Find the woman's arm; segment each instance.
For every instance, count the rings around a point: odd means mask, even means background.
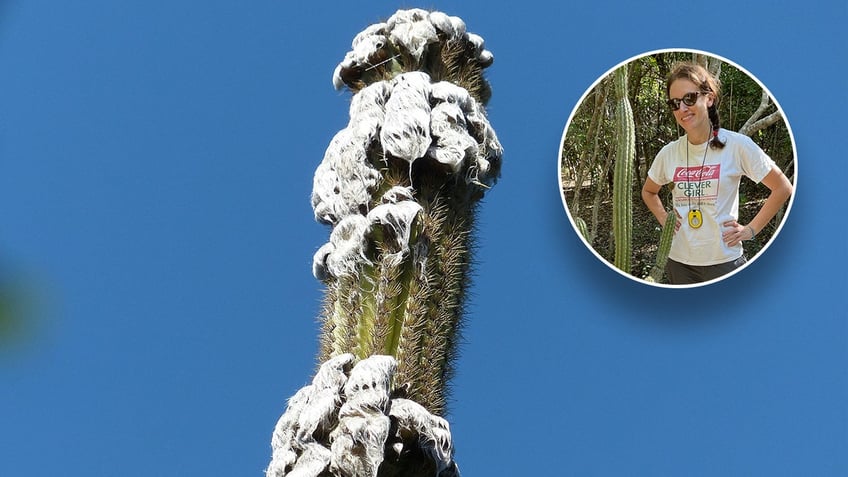
[[[648,208],[654,215],[661,225],[665,223],[668,212],[666,211],[658,194],[661,188],[661,186],[648,177],[643,186],[641,194],[644,202]]]
[[[793,192],[793,186],[779,168],[775,164],[761,182],[770,189],[770,193],[763,205],[750,223],[744,226],[734,221],[724,222],[724,226],[730,228],[723,235],[725,242],[730,246],[734,246],[742,241],[751,239],[762,230],[777,213]]]

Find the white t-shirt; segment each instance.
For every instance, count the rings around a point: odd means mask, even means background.
[[[744,251],[741,244],[731,247],[727,246],[721,237],[724,229],[721,224],[726,221],[738,219],[740,179],[745,176],[758,183],[771,171],[774,161],[766,154],[747,136],[720,128],[719,138],[727,144],[723,149],[709,149],[708,142],[698,145],[690,145],[686,135],[664,146],[657,155],[648,173],[648,177],[660,186],[674,182],[673,199],[674,207],[682,218],[681,226],[673,238],[669,258],[684,264],[701,266],[714,265],[738,259]],[[689,210],[700,209],[704,223],[698,228],[691,228],[687,219]]]

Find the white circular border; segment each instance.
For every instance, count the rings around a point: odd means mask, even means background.
[[[797,149],[793,131],[785,114],[777,99],[765,85],[745,68],[728,59],[710,52],[695,49],[681,48],[669,48],[650,51],[634,56],[615,65],[596,79],[583,94],[572,110],[565,125],[558,147],[557,162],[557,181],[563,206],[574,231],[579,238],[598,260],[619,274],[639,283],[662,288],[679,289],[706,286],[726,279],[742,271],[755,261],[756,257],[749,260],[740,267],[726,274],[711,280],[694,284],[674,285],[647,281],[624,272],[602,257],[582,235],[579,231],[571,214],[563,191],[562,174],[562,152],[568,129],[575,114],[586,98],[597,86],[602,80],[621,66],[650,55],[665,53],[688,53],[699,54],[715,58],[736,68],[747,75],[763,89],[774,103],[781,116],[789,134],[792,147],[795,176],[793,184],[793,192],[790,196],[786,211],[771,238],[762,248],[756,256],[763,254],[777,237],[788,219],[797,193],[797,186],[799,179],[799,169]]]

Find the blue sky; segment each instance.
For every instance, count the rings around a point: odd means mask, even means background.
[[[460,16],[496,56],[488,74],[493,90],[488,116],[505,149],[503,176],[481,207],[474,283],[449,416],[463,476],[559,475],[601,476],[848,475],[848,305],[842,165],[848,8],[839,2],[776,5],[764,1],[703,4],[577,2],[569,7],[533,0],[520,2],[340,3],[211,0],[57,2],[41,0],[0,2],[0,273],[6,281],[24,284],[38,304],[20,335],[0,342],[0,475],[259,476],[270,460],[269,436],[287,398],[312,378],[322,286],[311,275],[311,257],[330,231],[313,221],[309,203],[312,175],[333,135],[346,124],[349,94],[332,89],[331,74],[357,32],[403,7],[421,6]],[[684,291],[654,288],[626,279],[599,262],[572,232],[557,187],[557,153],[567,117],[585,90],[606,70],[635,55],[665,47],[707,50],[738,63],[764,83],[781,104],[794,133],[798,154],[798,190],[788,222],[765,254],[741,273],[714,285]]]

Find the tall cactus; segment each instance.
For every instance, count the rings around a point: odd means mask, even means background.
[[[616,148],[615,165],[613,179],[613,228],[615,247],[614,265],[624,272],[629,274],[631,270],[632,214],[632,196],[633,170],[635,159],[635,128],[633,115],[627,92],[627,63],[615,70],[614,78],[616,105],[615,116],[615,132]]]
[[[444,413],[446,386],[452,373],[471,258],[471,242],[476,204],[499,177],[502,148],[483,110],[491,92],[482,71],[493,62],[480,37],[467,31],[461,18],[417,9],[398,11],[385,22],[370,26],[354,38],[352,48],[334,72],[334,85],[351,89],[350,124],[333,138],[315,174],[312,201],[316,220],[331,226],[330,240],[315,253],[312,273],[326,285],[319,361],[324,362],[312,383],[293,398],[275,430],[272,445],[275,454],[266,474],[373,476],[459,475],[453,460],[447,423],[436,415]]]

